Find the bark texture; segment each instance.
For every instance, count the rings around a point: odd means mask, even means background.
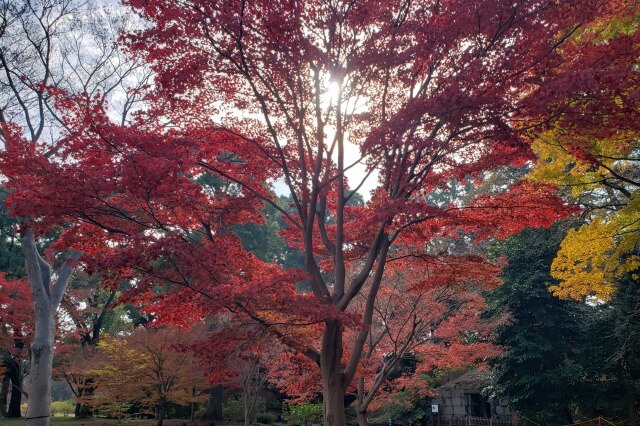
[[[322,351],[320,355],[320,367],[323,384],[323,414],[325,425],[330,426],[342,426],[346,425],[346,420],[344,407],[345,387],[341,361],[343,349],[342,342],[342,329],[341,324],[337,321],[327,321],[323,339]]]
[[[22,376],[20,370],[20,364],[14,360],[11,360],[7,366],[8,369],[6,373],[10,381],[10,396],[8,410],[6,416],[12,418],[17,418],[21,417],[22,391],[21,393],[22,385]]]
[[[368,403],[365,403],[364,398],[364,392],[365,394],[364,385],[364,378],[359,376],[358,381],[356,408],[358,425],[361,426],[368,426],[367,415],[368,407]]]
[[[51,266],[39,255],[33,232],[29,224],[22,224],[27,227],[23,234],[22,240],[25,257],[25,264],[34,306],[35,331],[31,348],[30,371],[29,377],[30,389],[26,421],[26,426],[48,426],[50,421],[51,386],[53,353],[55,334],[55,315],[72,274],[73,267],[66,263],[58,270],[56,283],[52,283],[52,273]],[[79,253],[73,252],[68,259],[73,262],[79,257]]]

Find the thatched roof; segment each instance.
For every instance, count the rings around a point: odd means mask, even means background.
[[[488,386],[490,382],[490,373],[488,369],[479,370],[477,369],[472,369],[451,381],[437,388],[446,390],[456,388],[465,388],[482,389]]]

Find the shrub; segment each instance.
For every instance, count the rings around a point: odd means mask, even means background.
[[[277,421],[277,415],[267,412],[263,412],[265,413],[260,413],[255,416],[255,421],[258,423],[265,424],[269,424],[273,423]]]
[[[51,414],[55,416],[56,415],[61,415],[65,416],[65,417],[74,412],[75,408],[75,403],[69,400],[65,401],[55,401],[51,403]]]
[[[223,419],[228,421],[239,422],[244,422],[244,397],[230,397],[223,405],[222,412],[223,410]],[[265,400],[261,397],[257,397],[257,401],[254,408],[250,421],[253,422],[257,413],[263,413],[265,410]]]
[[[391,401],[383,406],[371,420],[371,423],[387,423],[389,420],[398,421],[403,424],[414,425],[422,424],[428,418],[430,411],[430,402],[429,400],[409,390],[399,392],[392,396]]]
[[[223,404],[222,411],[223,419],[228,421],[241,422],[244,420],[244,398],[240,397],[231,397]]]
[[[283,414],[286,421],[292,425],[301,426],[308,426],[314,423],[322,422],[323,410],[322,404],[303,403],[305,404],[287,405],[283,405]]]

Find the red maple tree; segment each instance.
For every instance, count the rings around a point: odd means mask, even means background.
[[[440,368],[480,366],[489,357],[498,354],[500,349],[491,343],[491,336],[498,322],[483,319],[482,314],[486,307],[482,294],[500,284],[497,275],[499,268],[487,262],[480,255],[447,256],[415,258],[396,258],[389,264],[385,287],[381,289],[375,302],[373,318],[363,351],[357,386],[356,411],[360,425],[368,425],[367,416],[369,409],[379,407],[392,395],[409,387],[417,389],[426,397],[431,391],[419,374],[432,372]],[[400,374],[404,362],[410,359],[418,360],[415,370]],[[365,294],[356,300],[352,309],[358,312],[365,308]],[[357,336],[353,333],[346,333],[346,341],[353,341]]]
[[[204,2],[132,1],[128,3],[152,24],[128,39],[132,50],[144,53],[158,75],[158,107],[162,114],[187,129],[213,127],[241,136],[234,151],[243,159],[243,150],[257,148],[276,173],[270,177],[284,181],[291,193],[294,214],[285,214],[287,244],[303,251],[314,309],[312,317],[302,305],[278,304],[280,317],[277,321],[249,303],[241,305],[244,311],[317,364],[322,380],[326,424],[344,424],[344,394],[358,373],[379,290],[385,287],[385,269],[390,256],[420,256],[435,238],[475,234],[479,237],[504,236],[530,224],[547,225],[563,214],[562,204],[550,195],[550,187],[522,184],[499,195],[479,197],[468,204],[433,205],[425,199],[434,191],[505,165],[523,165],[532,158],[525,140],[514,124],[520,102],[533,87],[530,79],[558,66],[557,46],[595,11],[591,4],[495,1],[407,2],[274,2],[260,1]],[[299,311],[307,316],[298,325],[316,320],[322,337],[317,341],[291,341]],[[345,328],[352,323],[346,312],[366,287],[365,305],[357,322],[357,337],[345,348]],[[351,191],[362,187],[367,177],[378,182],[366,206],[350,206]],[[359,163],[366,167],[363,180],[349,184],[345,173]],[[234,179],[247,194],[259,192],[261,187],[252,181]],[[204,159],[199,163],[212,173],[224,176],[226,171]],[[347,156],[348,143],[360,148],[358,156]]]
[[[22,396],[23,393],[24,364],[29,357],[29,346],[33,338],[34,326],[31,297],[28,283],[23,279],[7,279],[4,273],[0,273],[0,325],[0,360],[2,364],[2,381],[9,380],[11,393],[7,414],[8,417],[20,417]]]
[[[522,166],[532,159],[527,137],[535,121],[548,121],[559,115],[555,96],[539,96],[541,82],[554,84],[565,63],[559,47],[585,22],[599,18],[599,2],[569,1],[560,3],[535,0],[441,1],[215,1],[129,0],[129,5],[150,23],[127,39],[131,52],[143,55],[156,73],[156,88],[149,106],[130,127],[110,124],[98,98],[60,101],[69,133],[52,156],[44,156],[41,148],[28,143],[7,143],[2,171],[8,177],[14,214],[51,219],[32,224],[38,229],[62,225],[66,228],[56,247],[80,250],[89,269],[102,269],[114,284],[122,278],[136,279],[131,298],[148,299],[155,285],[165,286],[154,312],[175,323],[198,319],[224,309],[248,317],[316,365],[322,379],[325,424],[345,425],[344,394],[358,376],[379,295],[387,286],[388,262],[396,257],[452,257],[456,254],[431,250],[440,238],[482,239],[505,236],[531,225],[546,226],[569,211],[546,185],[522,183],[461,202],[433,203],[431,195],[469,179],[480,180],[502,166]],[[269,265],[246,253],[230,228],[235,224],[262,220],[257,212],[263,202],[272,203],[283,215],[287,244],[305,253],[304,274]],[[292,213],[273,202],[264,182],[283,181],[292,195]],[[376,185],[365,205],[350,205],[351,198],[367,181]],[[304,277],[310,285],[310,293],[297,293],[294,284]],[[345,175],[359,164],[366,170],[350,183]],[[447,288],[448,281],[434,277],[429,286]],[[358,297],[364,297],[363,309],[352,309]],[[596,90],[584,80],[582,90]],[[5,125],[5,135],[18,134]]]

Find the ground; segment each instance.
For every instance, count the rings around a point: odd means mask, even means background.
[[[107,426],[118,425],[117,420],[95,419],[76,419],[72,417],[53,417],[50,425],[87,426]],[[164,421],[164,426],[207,426],[206,422],[200,421],[192,422],[188,420],[180,419],[169,419]],[[152,420],[123,420],[121,424],[127,426],[155,426],[156,421]],[[3,426],[13,426],[24,425],[25,421],[25,418],[11,419],[0,418],[0,424]],[[226,424],[217,423],[216,426],[230,426]]]

